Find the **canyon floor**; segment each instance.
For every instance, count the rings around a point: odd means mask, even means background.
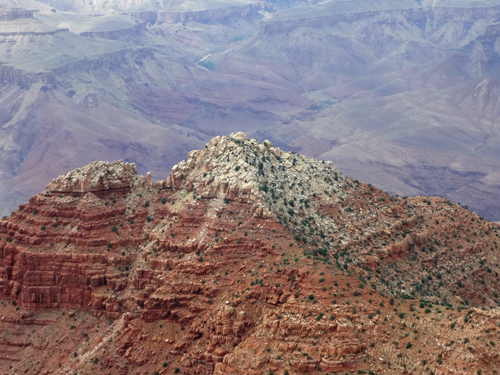
[[[499,1],[440,0],[404,1],[331,0],[322,2],[294,0],[252,1],[109,1],[103,2],[0,0],[0,216],[7,215],[55,177],[96,160],[122,160],[136,163],[141,174],[151,171],[154,179],[166,178],[166,172],[190,150],[201,147],[213,137],[241,130],[260,141],[268,139],[278,146],[312,157],[333,161],[344,175],[370,183],[399,196],[438,195],[467,206],[490,220],[500,220],[499,87]]]

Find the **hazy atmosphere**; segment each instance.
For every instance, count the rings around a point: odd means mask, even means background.
[[[311,1],[113,1],[2,1],[0,11],[0,80],[0,215],[6,215],[61,174],[95,160],[123,160],[137,163],[140,174],[151,170],[153,179],[166,178],[172,166],[193,149],[201,147],[214,136],[240,131],[260,141],[268,139],[283,149],[334,162],[344,174],[401,196],[429,195],[442,196],[466,206],[491,220],[500,220],[499,73],[500,2],[496,1]]]
[[[60,375],[495,375],[500,369],[500,0],[469,1],[465,0],[263,0],[0,0],[0,374]]]

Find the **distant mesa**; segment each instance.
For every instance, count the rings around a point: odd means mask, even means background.
[[[0,8],[0,22],[7,21],[13,21],[18,19],[29,18],[33,19],[33,12],[29,10],[22,8]]]

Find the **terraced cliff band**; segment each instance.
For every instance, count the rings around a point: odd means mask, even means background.
[[[399,374],[403,372],[454,374],[494,373],[498,368],[499,287],[499,226],[442,197],[401,198],[345,176],[330,162],[315,160],[236,133],[226,137],[217,137],[173,167],[167,178],[153,182],[151,176],[138,176],[134,164],[123,162],[94,162],[55,179],[43,191],[0,222],[0,369],[5,372],[133,374],[174,373],[195,374],[376,373]]]

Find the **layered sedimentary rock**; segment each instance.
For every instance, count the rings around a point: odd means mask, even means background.
[[[9,21],[13,21],[19,19],[27,19],[25,18],[32,19],[33,17],[33,12],[23,8],[8,8],[6,9],[0,9],[0,21],[2,22]]]
[[[273,9],[272,6],[264,3],[260,3],[256,4],[248,4],[240,6],[233,6],[211,9],[207,9],[195,11],[187,11],[157,12],[155,20],[148,19],[149,22],[156,23],[160,25],[164,23],[171,24],[191,22],[207,23],[222,22],[230,19],[241,18],[246,18],[259,16],[259,11],[268,11]]]
[[[487,373],[498,368],[500,358],[496,342],[499,321],[498,226],[446,199],[434,197],[401,198],[342,175],[333,164],[281,150],[268,141],[261,143],[238,132],[226,137],[217,137],[173,167],[165,180],[153,182],[150,175],[138,176],[134,164],[123,162],[95,162],[55,179],[41,192],[0,223],[0,358],[0,368],[19,370],[31,369],[47,375],[58,371],[112,374],[174,373],[199,374],[233,374],[369,372],[398,374],[405,369],[417,373]]]

